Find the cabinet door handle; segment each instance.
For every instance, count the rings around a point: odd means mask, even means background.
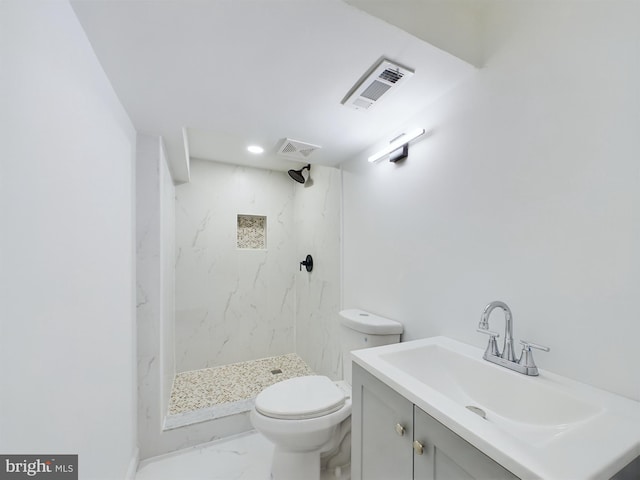
[[[414,452],[418,455],[422,455],[424,452],[424,447],[419,441],[415,440],[414,441],[412,445],[414,450]]]
[[[404,435],[406,431],[405,427],[398,423],[398,424],[395,425],[395,429],[396,433],[400,436],[404,436]]]

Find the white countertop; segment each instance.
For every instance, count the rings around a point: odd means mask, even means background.
[[[543,370],[537,377],[529,377],[488,362],[482,359],[482,350],[445,337],[433,337],[425,339],[360,350],[352,352],[353,361],[516,475],[524,479],[569,480],[608,479],[640,455],[640,403]],[[471,402],[489,412],[486,420],[466,409],[464,402]],[[557,398],[559,408],[553,410]]]

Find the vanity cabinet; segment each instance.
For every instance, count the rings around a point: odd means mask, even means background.
[[[413,439],[413,404],[353,362],[352,391],[352,480],[411,480],[413,476],[413,451],[411,447]]]
[[[352,479],[357,480],[399,480],[492,479],[518,479],[513,474],[379,380],[354,363],[353,367],[352,449]]]
[[[419,408],[414,405],[414,451],[413,465],[414,469],[414,479],[427,480],[455,479],[460,480],[483,479],[517,479],[517,477],[469,443]]]

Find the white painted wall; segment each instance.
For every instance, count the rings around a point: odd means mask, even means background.
[[[640,379],[635,367],[640,364],[640,304],[637,297],[640,290],[640,111],[640,30],[636,27],[640,12],[639,2],[526,2],[494,2],[485,20],[486,66],[472,79],[445,96],[406,125],[433,129],[432,135],[411,147],[409,158],[402,164],[366,164],[366,154],[344,166],[344,306],[359,307],[403,321],[406,328],[405,340],[442,334],[482,347],[487,339],[474,332],[483,309],[489,301],[501,299],[513,308],[515,337],[551,346],[551,353],[535,353],[539,366],[631,398],[640,399]],[[503,320],[498,312],[491,319],[491,329],[503,329]]]
[[[70,6],[65,2],[36,2],[6,1],[0,2],[1,117],[0,224],[0,303],[2,386],[0,390],[0,452],[25,454],[78,453],[80,479],[120,479],[133,475],[136,463],[136,396],[134,254],[134,169],[135,132],[101,68]]]
[[[179,185],[176,190],[176,367],[178,372],[222,365],[292,352],[294,348],[294,279],[298,263],[295,256],[293,230],[293,181],[283,172],[235,166],[209,161],[191,160],[191,183]],[[267,248],[263,250],[237,249],[236,230],[238,214],[267,216]]]
[[[294,227],[296,259],[300,263],[309,253],[314,259],[313,272],[299,271],[295,274],[296,285],[296,351],[309,365],[315,372],[336,379],[342,378],[340,336],[338,313],[340,309],[340,243],[341,173],[338,169],[313,165],[310,172],[310,179],[303,185],[295,184],[294,209]]]
[[[473,65],[481,66],[484,62],[481,38],[482,14],[486,1],[468,0],[426,1],[404,0],[377,1],[365,0],[345,0],[346,2],[411,34],[442,50],[451,54]]]

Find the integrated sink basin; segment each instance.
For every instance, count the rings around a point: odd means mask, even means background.
[[[603,409],[597,405],[588,403],[568,394],[545,381],[531,381],[528,377],[500,368],[490,368],[490,364],[455,352],[433,343],[393,353],[382,354],[380,358],[433,389],[460,406],[480,408],[488,421],[495,423],[505,430],[534,445],[547,441],[576,425],[601,413]]]
[[[352,352],[354,361],[473,445],[521,478],[568,479],[609,479],[640,454],[640,403],[574,381],[542,370],[537,377],[523,375],[481,359],[484,351],[442,336]]]

